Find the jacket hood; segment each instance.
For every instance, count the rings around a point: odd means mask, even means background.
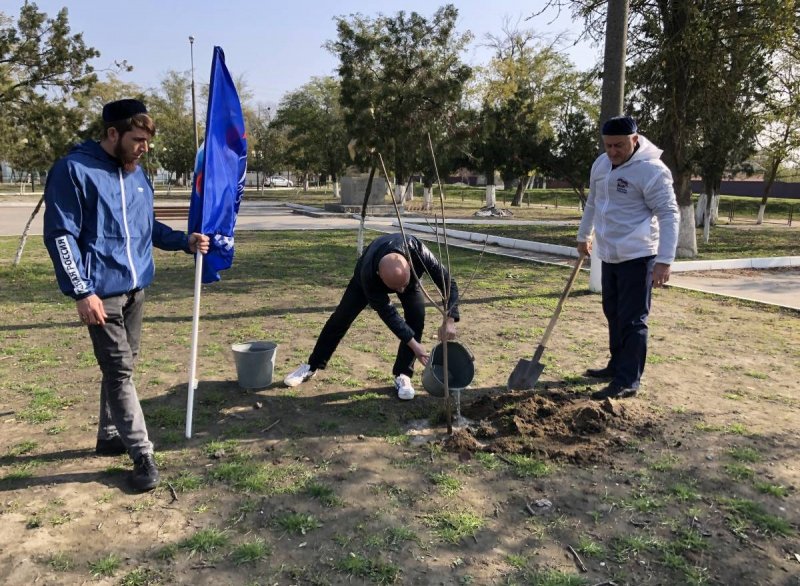
[[[78,154],[90,157],[111,165],[119,166],[117,159],[110,155],[103,149],[98,141],[88,140],[87,141],[74,145],[70,151],[70,154]]]
[[[630,160],[659,160],[663,152],[663,150],[659,148],[642,135],[640,134],[638,139],[639,147],[631,158]]]

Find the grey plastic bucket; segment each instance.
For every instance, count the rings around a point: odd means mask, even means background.
[[[241,388],[262,388],[270,385],[273,377],[277,344],[266,341],[251,341],[242,343],[233,344],[232,349],[237,372],[238,383]]]
[[[447,346],[448,356],[448,385],[449,391],[462,390],[471,384],[474,377],[474,357],[468,348],[459,342],[449,341]],[[433,349],[423,372],[422,381],[424,387],[429,394],[439,397],[444,397],[444,369],[443,365],[444,355],[443,346],[440,342]]]

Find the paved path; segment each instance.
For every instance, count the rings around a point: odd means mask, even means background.
[[[719,271],[696,273],[674,273],[669,281],[672,286],[781,306],[800,310],[800,267],[777,271],[772,270],[766,271],[751,270],[744,273],[740,271]]]
[[[708,271],[700,273],[674,273],[670,282],[672,286],[782,306],[800,310],[800,269],[788,269],[780,271]],[[357,230],[359,222],[355,217],[338,214],[311,212],[314,216],[297,213],[281,202],[243,202],[236,230]],[[0,236],[20,236],[35,204],[0,203]],[[491,245],[485,248],[485,253],[561,265],[571,265],[575,260],[567,257],[504,248]],[[365,224],[367,228],[384,232],[395,231],[392,218],[369,217]],[[449,245],[481,251],[483,245],[450,238]],[[30,238],[39,238],[42,233],[42,212],[34,220],[30,232]],[[186,220],[165,220],[166,223],[177,229],[186,230]],[[490,220],[487,222],[507,224],[517,220]],[[425,240],[434,240],[430,234],[415,233]],[[468,223],[481,223],[481,219],[476,218]]]

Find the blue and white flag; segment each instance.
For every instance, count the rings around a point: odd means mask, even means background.
[[[211,70],[207,116],[204,142],[196,157],[195,175],[190,204],[188,226],[190,233],[197,232],[208,235],[210,239],[210,248],[203,260],[202,283],[210,283],[220,280],[218,271],[230,268],[234,254],[234,229],[244,189],[247,153],[246,133],[241,105],[235,86],[225,63],[223,50],[215,46]]]

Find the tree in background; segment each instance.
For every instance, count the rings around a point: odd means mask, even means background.
[[[308,189],[308,182],[310,174],[331,175],[335,185],[347,164],[347,140],[343,114],[340,104],[340,89],[338,81],[331,77],[319,77],[312,80],[297,90],[286,95],[280,102],[276,116],[272,124],[277,129],[285,129],[288,143],[285,153],[286,162],[303,174],[304,188]]]
[[[755,152],[756,138],[763,125],[763,118],[757,113],[767,97],[768,85],[771,76],[770,63],[774,53],[792,28],[790,24],[780,20],[787,16],[778,5],[767,2],[756,3],[722,2],[716,8],[713,20],[701,20],[696,24],[707,26],[706,31],[696,31],[705,44],[704,99],[698,105],[699,146],[696,152],[696,164],[704,184],[704,192],[701,196],[696,217],[696,224],[703,227],[704,242],[709,242],[711,224],[716,218],[722,177],[726,170],[735,169]]]
[[[553,178],[566,182],[578,196],[582,207],[586,204],[587,196],[585,192],[593,162],[597,157],[597,143],[596,116],[590,116],[583,112],[566,110],[556,125],[556,136],[549,144],[546,168],[548,174]]]
[[[171,177],[174,172],[176,179],[181,185],[185,185],[194,168],[196,152],[191,105],[191,81],[188,73],[169,70],[161,80],[159,89],[147,99],[148,109],[156,122],[158,131],[153,140],[154,156]],[[203,136],[202,126],[198,130],[198,136]],[[202,121],[198,114],[198,125],[202,125]]]
[[[338,38],[328,44],[328,49],[339,58],[338,72],[341,79],[341,100],[348,137],[357,141],[360,164],[368,163],[373,149],[381,154],[394,173],[398,185],[404,184],[408,177],[422,166],[421,155],[436,121],[447,118],[449,113],[459,105],[465,83],[470,77],[471,69],[461,61],[460,56],[471,37],[469,33],[457,34],[455,27],[458,12],[452,4],[438,9],[429,20],[414,11],[409,14],[402,11],[393,16],[380,15],[373,19],[358,15],[337,19]]]
[[[697,253],[695,218],[690,181],[696,165],[703,135],[701,116],[704,108],[710,109],[704,123],[709,140],[705,143],[708,149],[713,149],[713,141],[711,127],[720,79],[713,70],[725,63],[718,58],[722,51],[715,44],[729,41],[730,48],[740,42],[756,51],[747,71],[736,65],[736,71],[757,77],[763,73],[753,69],[769,65],[768,57],[781,42],[788,42],[796,26],[795,3],[782,0],[664,0],[655,3],[647,0],[630,0],[628,88],[626,92],[629,109],[639,117],[642,126],[664,152],[662,158],[672,172],[681,218],[677,253],[679,257],[694,257]],[[551,0],[547,6],[572,6],[575,15],[584,19],[587,34],[596,39],[601,39],[605,29],[605,4],[590,0]],[[737,96],[743,103],[753,103],[753,94]],[[743,90],[750,91],[758,86],[744,86]],[[710,150],[703,157],[709,161]],[[720,144],[720,150],[726,150],[727,146]],[[726,115],[720,110],[717,117]]]
[[[89,60],[100,55],[95,49],[86,46],[81,34],[70,35],[67,8],[60,10],[55,18],[50,18],[33,3],[26,2],[20,9],[16,22],[0,11],[0,126],[3,130],[0,140],[0,159],[8,161],[18,169],[24,169],[30,172],[43,172],[59,157],[65,154],[71,144],[76,140],[83,119],[72,110],[97,79]]]
[[[780,50],[773,60],[769,85],[763,109],[763,121],[764,127],[757,140],[760,151],[758,156],[766,170],[764,180],[764,188],[758,214],[757,225],[763,222],[767,201],[782,164],[800,149],[800,83],[800,65],[797,48],[788,47],[784,50]]]
[[[570,61],[559,51],[560,37],[547,44],[534,31],[513,29],[506,23],[502,37],[489,36],[489,42],[495,53],[484,73],[482,83],[482,100],[486,130],[480,134],[489,141],[483,151],[484,166],[497,168],[506,179],[516,179],[519,184],[511,206],[520,206],[530,173],[547,171],[548,154],[561,111],[580,93],[578,88],[587,79],[578,73]]]

